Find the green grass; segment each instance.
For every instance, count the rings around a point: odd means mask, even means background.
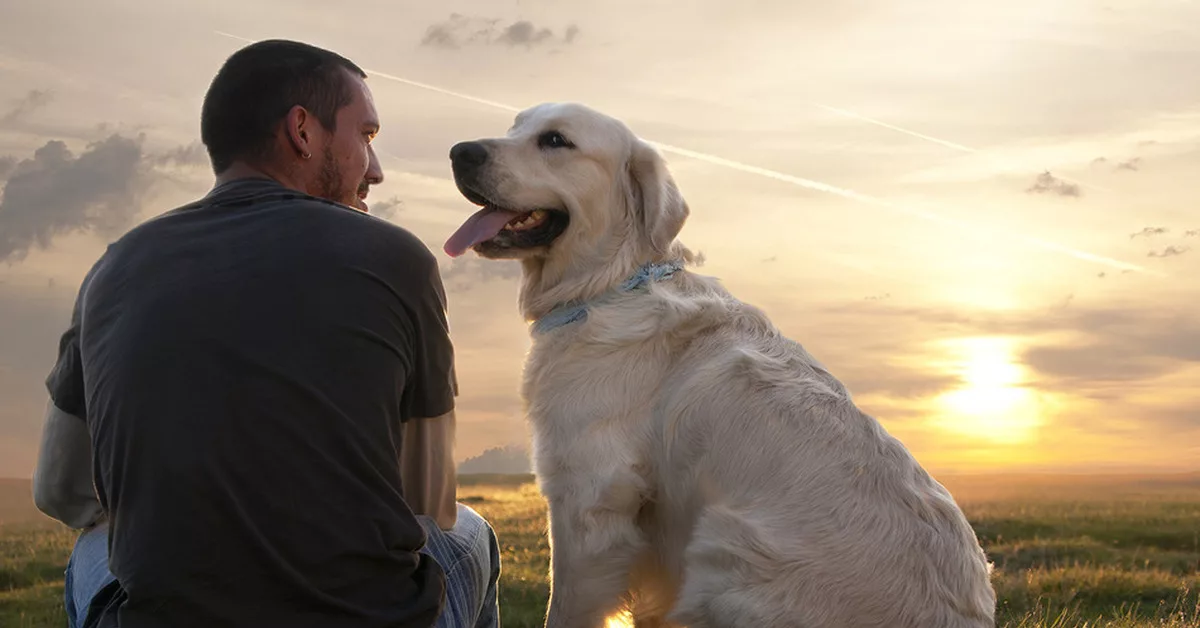
[[[38,523],[0,524],[0,626],[7,628],[61,627],[66,625],[66,617],[63,607],[63,572],[76,535],[65,527],[47,522]]]
[[[1150,483],[1124,479],[1056,479],[994,476],[986,479],[965,477],[946,482],[962,506],[996,568],[993,580],[999,597],[998,625],[1007,628],[1179,628],[1200,626],[1200,479],[1192,475],[1187,482]],[[507,628],[540,627],[547,594],[548,546],[545,535],[545,504],[527,476],[464,476],[459,497],[490,520],[500,536],[504,562],[501,589],[502,624]],[[61,607],[62,574],[74,536],[70,531],[46,522],[0,523],[0,626],[27,627],[62,626],[66,623]]]
[[[1096,627],[1200,626],[1200,488],[1109,486],[1077,487],[1075,493],[1056,486],[1042,493],[1033,486],[1023,498],[1006,497],[975,501],[966,492],[959,500],[996,569],[993,579],[999,597],[998,624],[1002,626]]]

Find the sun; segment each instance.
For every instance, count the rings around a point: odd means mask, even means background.
[[[963,384],[957,388],[937,396],[939,428],[984,439],[995,443],[1016,444],[1029,441],[1041,424],[1040,407],[1037,394],[1024,385],[1025,370],[1015,358],[1016,342],[1008,337],[974,337],[953,340],[949,348],[954,358],[949,366]]]

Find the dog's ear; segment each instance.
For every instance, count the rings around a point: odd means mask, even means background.
[[[689,207],[667,168],[664,160],[655,148],[642,140],[635,140],[633,152],[628,165],[631,182],[635,218],[641,220],[641,226],[650,244],[657,253],[665,253],[681,230],[689,214]]]

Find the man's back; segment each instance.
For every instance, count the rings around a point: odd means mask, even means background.
[[[64,410],[87,418],[95,445],[94,480],[112,525],[111,567],[120,584],[101,625],[144,626],[286,625],[291,626],[432,626],[444,585],[438,564],[417,553],[425,534],[401,497],[398,458],[402,419],[442,415],[453,407],[452,362],[435,259],[419,241],[405,231],[351,209],[302,195],[267,180],[241,180],[221,187],[203,201],[149,221],[112,246],[90,275],[80,296],[79,369],[62,358],[49,384]],[[70,401],[82,382],[83,400]]]

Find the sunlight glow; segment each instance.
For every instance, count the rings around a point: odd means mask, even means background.
[[[632,616],[626,610],[620,613],[609,617],[606,621],[605,628],[633,628]]]
[[[942,394],[937,399],[939,409],[938,426],[943,429],[985,439],[996,443],[1017,444],[1030,440],[1042,422],[1040,405],[1036,393],[1023,385],[1024,369],[1014,358],[1016,345],[1012,339],[1003,337],[956,338],[950,350],[956,355],[952,368],[962,381],[961,387]]]

